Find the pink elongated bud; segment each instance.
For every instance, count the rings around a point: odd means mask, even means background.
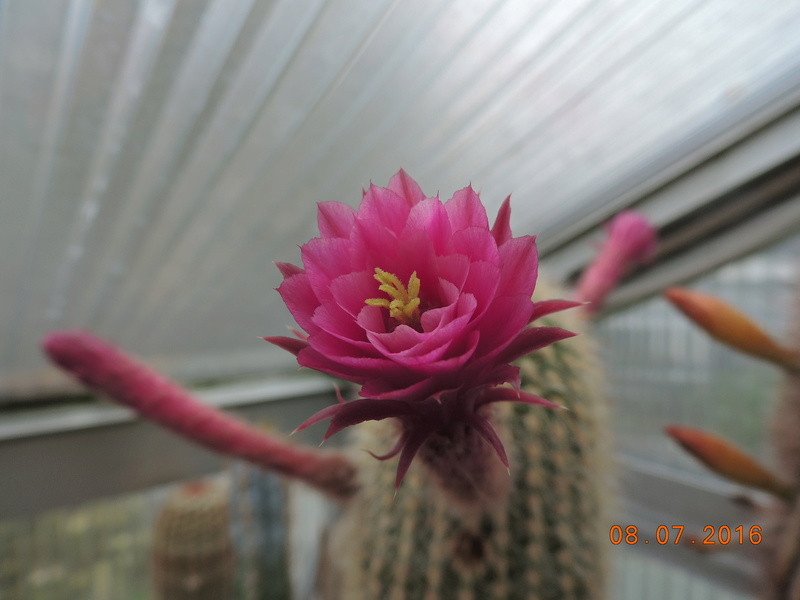
[[[590,315],[599,310],[607,297],[628,270],[633,266],[644,263],[652,257],[657,247],[657,231],[641,214],[629,211],[623,211],[616,216],[606,228],[607,238],[595,259],[582,275],[575,293],[575,300],[590,303],[585,309]]]
[[[678,309],[713,338],[732,348],[755,357],[763,359],[790,370],[797,369],[798,357],[796,352],[781,345],[744,314],[716,297],[677,287],[666,289],[663,295]]]
[[[789,502],[793,501],[796,492],[792,487],[733,444],[720,437],[700,429],[676,425],[668,425],[664,431],[688,452],[712,471],[734,482],[750,487],[763,490]]]
[[[357,490],[355,466],[340,453],[301,449],[269,435],[197,400],[184,389],[110,344],[87,332],[79,331],[51,332],[42,342],[45,353],[58,366],[92,390],[103,394],[135,411],[143,417],[169,429],[183,437],[221,453],[241,458],[261,467],[275,470],[285,475],[300,479],[338,499],[345,500]]]

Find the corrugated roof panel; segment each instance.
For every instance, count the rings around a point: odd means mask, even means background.
[[[402,165],[430,194],[439,189],[445,198],[471,180],[493,212],[507,193],[514,192],[514,222],[519,233],[536,233],[592,202],[594,194],[631,173],[652,156],[764,92],[781,74],[800,67],[800,3],[780,1],[531,1],[254,0],[8,0],[0,6],[0,182],[0,392],[25,388],[46,374],[36,341],[54,327],[86,327],[148,357],[169,359],[177,371],[217,363],[222,373],[256,365],[290,364],[257,339],[292,322],[273,290],[280,279],[270,260],[299,260],[296,246],[315,234],[315,202],[334,198],[355,205],[369,179],[382,184]]]

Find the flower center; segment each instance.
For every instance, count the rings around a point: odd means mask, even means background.
[[[395,275],[376,268],[374,278],[380,283],[379,290],[389,295],[391,299],[377,298],[371,298],[364,301],[368,305],[389,308],[389,316],[404,324],[414,327],[419,323],[419,310],[420,300],[419,296],[420,286],[420,280],[414,271],[409,278],[408,285],[404,286],[400,279]]]

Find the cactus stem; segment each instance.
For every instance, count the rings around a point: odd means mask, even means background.
[[[184,437],[225,454],[242,458],[256,465],[298,478],[340,500],[349,499],[357,490],[355,466],[340,453],[331,453],[301,449],[262,432],[197,400],[182,388],[108,343],[82,331],[50,333],[43,342],[44,351],[54,363],[89,387],[134,410],[144,417],[174,431]]]

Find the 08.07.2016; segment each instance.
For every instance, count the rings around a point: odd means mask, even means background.
[[[739,526],[732,528],[726,525],[718,526],[706,525],[703,529],[705,536],[702,540],[695,538],[687,541],[692,544],[714,545],[719,544],[726,545],[732,543],[744,544],[748,542],[754,545],[760,544],[763,538],[760,525],[753,525],[746,530],[744,526]],[[649,544],[651,540],[641,539],[638,526],[629,525],[624,528],[620,525],[613,525],[609,532],[609,538],[612,544],[617,545],[624,543],[631,545],[642,543]],[[669,527],[665,525],[659,525],[655,532],[655,540],[660,546],[670,543],[679,544],[685,528],[685,525],[673,525]]]

